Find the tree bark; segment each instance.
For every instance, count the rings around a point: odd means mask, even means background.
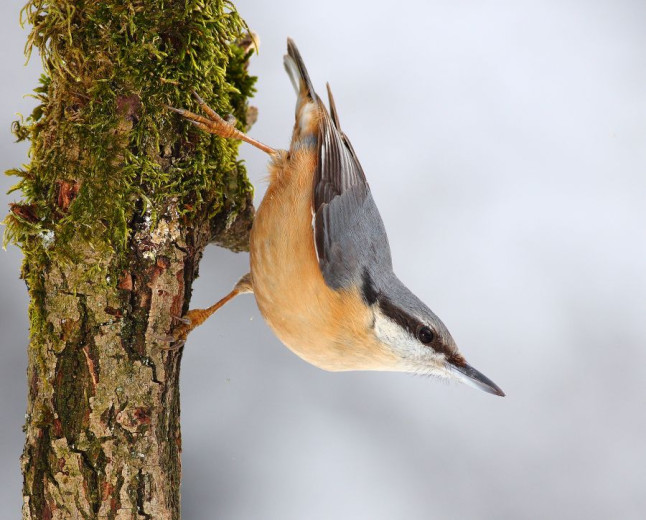
[[[46,70],[36,94],[41,103],[26,121],[15,123],[14,130],[19,139],[31,139],[30,164],[8,173],[18,176],[24,200],[12,205],[6,224],[6,239],[19,245],[24,253],[23,273],[31,299],[26,440],[23,456],[23,519],[178,519],[180,515],[180,423],[179,378],[181,350],[164,350],[164,339],[177,324],[174,318],[187,312],[192,286],[205,245],[213,241],[237,251],[245,249],[253,215],[252,190],[242,165],[236,160],[237,144],[204,135],[167,110],[165,105],[190,106],[190,90],[195,89],[221,113],[233,113],[245,130],[248,99],[255,81],[245,71],[252,46],[242,39],[246,28],[231,5],[219,0],[171,0],[159,3],[142,0],[31,0],[22,13],[33,26],[28,45],[38,47]]]

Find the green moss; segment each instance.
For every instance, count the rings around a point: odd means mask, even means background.
[[[221,114],[233,113],[244,129],[248,96],[253,95],[255,79],[245,70],[250,53],[234,43],[246,33],[246,25],[229,2],[218,0],[110,0],[100,1],[30,0],[22,11],[23,19],[33,26],[26,49],[28,55],[35,46],[41,54],[45,72],[33,94],[40,103],[26,120],[14,122],[13,129],[18,140],[31,140],[30,164],[6,172],[20,179],[13,189],[22,191],[22,205],[30,211],[13,210],[5,221],[5,242],[17,243],[25,253],[26,274],[32,290],[38,290],[38,272],[52,260],[60,264],[84,262],[83,252],[71,244],[81,238],[93,251],[114,253],[123,261],[135,221],[155,218],[163,213],[171,201],[176,201],[180,212],[193,219],[212,218],[225,213],[230,220],[246,209],[252,189],[243,166],[237,159],[238,143],[207,135],[167,110],[166,106],[195,107],[190,91],[195,90]]]

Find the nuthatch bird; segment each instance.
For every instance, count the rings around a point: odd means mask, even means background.
[[[174,109],[201,129],[225,138],[241,139],[270,154],[269,185],[256,214],[250,237],[250,270],[227,296],[207,310],[191,310],[175,332],[174,339],[183,340],[190,331],[237,294],[253,291],[261,314],[281,341],[298,356],[316,366],[329,371],[367,370],[398,371],[433,375],[462,381],[492,394],[505,395],[498,386],[466,362],[443,322],[399,280],[393,271],[390,249],[385,229],[357,156],[348,138],[341,129],[335,103],[328,84],[329,112],[315,92],[301,56],[293,41],[288,39],[284,64],[297,94],[296,119],[289,151],[275,150],[249,137],[223,119],[195,95],[205,117],[182,109]]]

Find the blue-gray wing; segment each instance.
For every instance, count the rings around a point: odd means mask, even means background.
[[[319,265],[327,285],[334,289],[365,283],[366,276],[374,278],[376,272],[392,272],[392,265],[389,244],[383,223],[373,199],[363,171],[349,140],[340,129],[337,112],[328,86],[331,115],[323,108],[319,130],[317,167],[314,178],[314,234]]]

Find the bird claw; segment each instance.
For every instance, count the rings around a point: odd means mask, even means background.
[[[199,313],[203,311],[193,309],[188,311],[188,312],[185,316],[171,315],[171,318],[180,322],[178,326],[174,327],[170,335],[172,345],[162,348],[165,350],[177,350],[183,346],[189,333],[200,323],[199,319]]]
[[[236,118],[230,115],[224,118],[217,114],[195,91],[191,91],[200,108],[206,115],[206,117],[184,109],[172,107],[167,105],[168,109],[179,114],[201,130],[221,137],[227,139],[237,139],[245,141],[272,156],[277,151],[248,136],[236,128]]]
[[[171,334],[166,335],[154,335],[152,339],[159,343],[167,344],[169,345],[165,345],[159,346],[159,349],[165,351],[174,351],[179,349],[185,345],[185,338]]]
[[[180,322],[180,324],[171,334],[165,335],[157,335],[152,338],[161,343],[167,343],[167,346],[160,346],[159,349],[167,351],[175,351],[181,348],[185,345],[187,335],[191,328],[192,320],[187,316],[171,315],[171,318]]]
[[[160,350],[169,351],[174,351],[178,350],[183,347],[184,347],[185,343],[185,339],[180,339],[176,341],[173,339],[174,343],[172,343],[167,346],[162,346],[161,345]]]
[[[218,114],[193,90],[192,94],[201,109],[206,115],[206,117],[182,108],[178,108],[167,105],[168,109],[179,114],[188,120],[194,125],[206,132],[217,135],[224,138],[242,138],[241,134],[235,127],[236,120],[230,121],[223,118]]]
[[[167,334],[169,335],[153,335],[152,338],[155,341],[162,343],[171,343],[177,340],[176,339],[173,335]]]

